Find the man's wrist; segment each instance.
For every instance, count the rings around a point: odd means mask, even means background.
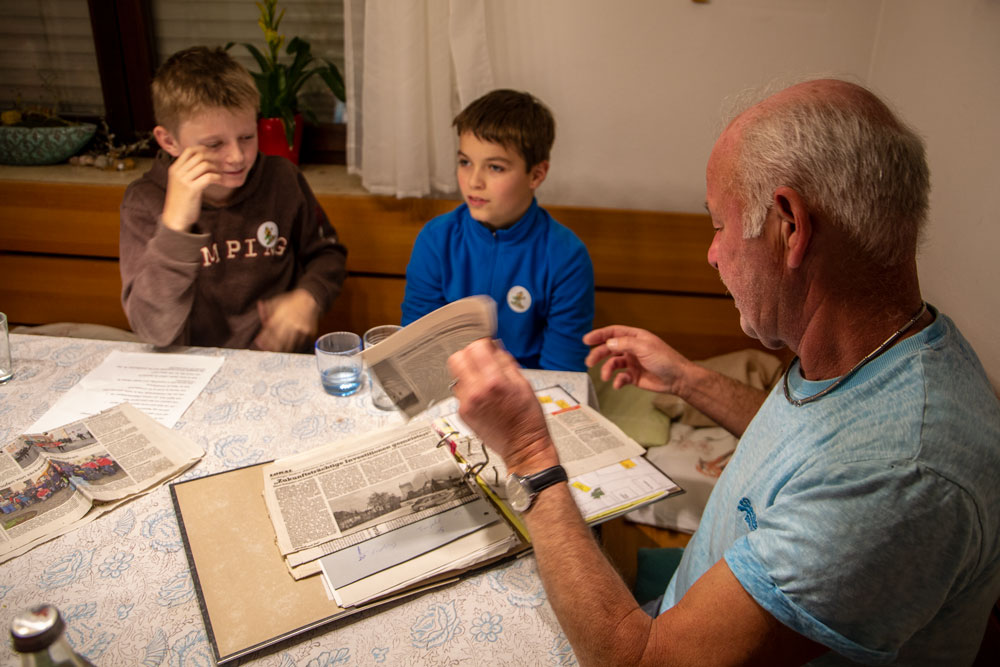
[[[543,437],[522,448],[507,458],[505,462],[509,473],[513,473],[523,476],[531,475],[556,465],[560,464],[558,454],[551,440],[547,437]]]
[[[692,396],[700,391],[703,391],[702,385],[707,380],[709,373],[704,367],[690,360],[686,360],[683,367],[683,371],[679,373],[673,389],[670,393],[677,396],[686,401]]]

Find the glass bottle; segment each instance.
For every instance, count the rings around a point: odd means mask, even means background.
[[[20,656],[22,667],[94,667],[89,661],[75,653],[65,637],[65,623],[56,606],[45,604],[20,612],[12,619],[10,631],[12,647]]]

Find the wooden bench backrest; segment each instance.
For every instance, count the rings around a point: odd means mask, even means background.
[[[706,215],[552,206],[549,211],[585,241],[594,263],[597,292],[595,326],[618,323],[644,327],[665,338],[683,353],[698,358],[753,345],[739,328],[738,315],[716,274],[705,259],[713,231]],[[90,322],[129,328],[120,304],[121,285],[118,270],[118,209],[125,187],[31,182],[1,181],[0,192],[0,308],[13,324],[39,324],[60,321]],[[371,326],[399,321],[407,261],[416,235],[427,220],[456,206],[456,201],[350,195],[317,195],[348,250],[349,276],[343,293],[320,324],[322,331],[344,329],[361,333]]]

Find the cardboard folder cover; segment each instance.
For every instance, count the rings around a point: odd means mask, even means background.
[[[172,484],[171,491],[208,636],[218,664],[224,664],[315,628],[401,597],[388,598],[371,605],[344,609],[327,599],[320,576],[295,581],[290,575],[274,541],[274,530],[263,501],[263,478],[260,464]],[[411,594],[445,582],[439,581],[406,593]]]

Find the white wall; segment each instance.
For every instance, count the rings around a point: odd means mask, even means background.
[[[681,0],[493,0],[487,3],[487,20],[496,86],[528,90],[550,105],[557,119],[557,135],[550,174],[538,197],[550,203],[619,208],[702,211],[704,199],[704,166],[718,132],[724,98],[776,78],[815,72],[852,75],[860,81],[867,74],[879,16],[879,3],[866,0],[713,0],[705,4]]]
[[[995,0],[885,0],[869,79],[872,87],[892,100],[901,114],[921,133],[927,144],[932,180],[931,214],[926,242],[919,255],[921,285],[926,299],[942,308],[954,319],[982,359],[995,388],[1000,389],[1000,217],[1000,3]]]
[[[843,75],[869,85],[884,96],[927,139],[934,187],[930,231],[919,262],[926,297],[954,318],[980,354],[995,386],[1000,386],[1000,306],[997,253],[1000,231],[993,222],[1000,205],[1000,129],[1000,1],[992,0],[715,0],[703,3],[676,0],[493,0],[486,5],[496,86],[528,90],[546,102],[556,114],[557,134],[550,175],[538,194],[543,203],[695,212],[704,210],[704,166],[718,131],[724,101],[735,93],[776,79],[815,74]]]

